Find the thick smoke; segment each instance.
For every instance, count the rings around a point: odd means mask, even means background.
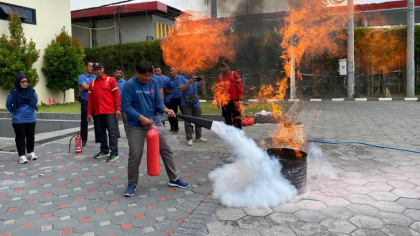
[[[331,179],[336,179],[337,177],[335,170],[325,157],[323,153],[322,148],[313,143],[311,143],[307,146],[308,154],[308,168],[309,166],[308,171],[310,175],[324,176]]]
[[[264,208],[277,205],[289,201],[295,196],[297,191],[293,185],[280,174],[281,166],[278,160],[269,157],[267,153],[257,146],[257,144],[251,139],[246,137],[243,131],[230,126],[226,126],[223,122],[213,122],[212,129],[210,129],[232,148],[232,154],[238,158],[231,164],[226,164],[210,173],[209,178],[214,182],[214,191],[213,196],[221,199],[222,204],[233,207],[248,207],[253,208],[260,207]]]

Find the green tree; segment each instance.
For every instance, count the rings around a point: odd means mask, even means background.
[[[63,93],[63,103],[65,103],[65,91],[69,89],[77,87],[78,83],[77,77],[84,72],[84,66],[83,61],[84,51],[81,44],[77,38],[72,38],[63,28],[60,33],[48,46],[45,50],[44,61],[44,66],[41,71],[47,76],[47,87],[52,89],[61,90]]]
[[[39,82],[39,76],[36,69],[32,68],[33,64],[38,60],[40,51],[36,49],[35,44],[31,39],[29,44],[24,36],[21,19],[17,13],[14,14],[9,16],[8,21],[9,22],[8,26],[10,33],[9,37],[3,34],[0,40],[0,86],[7,90],[14,88],[15,80],[16,76],[22,73],[27,75],[30,81],[29,85],[33,87]]]

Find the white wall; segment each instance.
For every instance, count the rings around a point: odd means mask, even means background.
[[[90,30],[85,28],[89,28],[90,25],[89,22],[77,22],[72,25],[72,36],[78,38],[79,40],[82,44],[83,48],[87,48],[90,47]],[[78,26],[82,26],[80,27],[76,27]],[[76,25],[78,25],[77,26],[73,26]],[[83,27],[85,27],[84,28],[80,28]]]
[[[122,43],[145,41],[147,40],[147,36],[155,37],[154,28],[154,22],[158,22],[163,23],[169,25],[173,25],[174,21],[171,21],[161,17],[154,15],[142,15],[138,16],[133,16],[121,17],[121,22],[122,37]],[[115,28],[105,29],[97,30],[93,37],[97,40],[97,46],[104,46],[114,44],[118,44],[118,30]],[[90,30],[89,30],[74,26],[72,26],[73,37],[77,37],[81,41],[84,48],[90,47]],[[110,27],[114,25],[114,19],[105,19],[103,20],[92,20],[96,28],[106,28]],[[89,28],[89,22],[85,21],[80,21],[71,23],[75,25]]]
[[[171,20],[155,15],[152,16],[153,22],[156,22],[171,26],[173,26],[174,22],[174,20]]]
[[[36,10],[36,25],[22,23],[22,25],[25,36],[28,40],[31,39],[36,43],[36,48],[41,50],[39,60],[32,65],[37,71],[39,75],[39,81],[35,88],[39,98],[39,105],[41,101],[48,104],[48,99],[52,97],[57,102],[62,102],[63,98],[63,93],[58,90],[51,90],[46,87],[47,79],[41,70],[43,63],[44,50],[51,41],[58,34],[59,34],[64,25],[70,35],[72,34],[71,21],[70,0],[0,0],[3,2],[21,6],[31,8]],[[6,97],[10,91],[6,91],[0,87],[0,108],[5,108]],[[3,34],[9,35],[8,25],[8,21],[4,20],[0,20],[0,35]],[[66,91],[66,102],[74,102],[74,92],[73,89]]]

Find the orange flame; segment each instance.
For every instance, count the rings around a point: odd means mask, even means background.
[[[217,105],[224,106],[228,104],[230,100],[230,96],[228,92],[229,86],[230,86],[230,82],[228,81],[220,81],[219,83],[215,83],[212,87],[212,91],[214,92],[214,99],[212,103],[213,105]]]
[[[268,102],[272,107],[272,112],[274,116],[278,116],[282,115],[283,110],[282,107],[276,104],[276,100],[283,101],[285,97],[287,88],[288,88],[287,79],[283,79],[278,81],[277,80],[276,84],[278,88],[271,85],[264,85],[260,86],[260,90],[259,90],[257,95],[259,100],[267,100]]]
[[[404,40],[406,36],[398,32],[402,29],[399,27],[395,27],[391,29],[383,28],[385,29],[377,29],[367,28],[361,29],[360,38],[355,39],[356,43],[355,48],[356,48],[355,53],[357,57],[357,61],[358,67],[365,71],[368,74],[389,72],[390,71],[403,68],[406,63],[406,40]]]
[[[304,132],[303,125],[295,122],[291,119],[286,118],[282,123],[278,124],[275,132],[270,132],[270,136],[272,137],[273,147],[287,147],[295,150],[296,156],[298,159],[302,158],[300,151],[306,142],[304,138]],[[293,122],[289,122],[289,120]]]
[[[271,85],[262,85],[258,95],[260,99],[266,99],[270,98],[282,101],[284,100],[288,86],[287,79],[296,74],[298,79],[302,79],[299,69],[304,57],[310,58],[326,52],[332,53],[336,53],[339,48],[336,42],[338,38],[343,36],[339,33],[347,21],[344,14],[332,13],[331,8],[328,8],[325,0],[314,0],[308,1],[294,0],[289,1],[290,10],[285,18],[285,25],[280,32],[283,38],[283,40],[280,46],[285,49],[281,57],[284,61],[285,78],[275,83],[278,88],[276,91]],[[305,144],[303,124],[295,123],[294,117],[282,116],[276,130],[270,133],[273,143],[273,147],[287,147],[296,150],[297,159],[302,157],[299,151]],[[274,103],[274,101],[270,101],[273,107],[274,114],[281,114],[279,111],[279,106]],[[295,62],[295,65],[290,64]],[[294,71],[296,66],[297,70]]]
[[[161,45],[164,61],[169,66],[176,67],[178,71],[195,73],[200,70],[203,71],[214,67],[218,62],[220,57],[234,62],[236,55],[235,46],[238,41],[238,37],[229,31],[230,20],[226,18],[224,19],[212,19],[206,18],[195,12],[189,12],[187,13],[182,13],[176,20],[173,27],[170,29],[168,37],[162,40]]]
[[[342,36],[338,32],[345,26],[346,20],[346,16],[343,14],[333,13],[333,9],[328,7],[327,6],[324,0],[312,0],[310,1],[290,0],[290,9],[287,16],[285,18],[285,25],[279,33],[284,37],[281,45],[285,50],[281,58],[285,59],[284,66],[287,78],[291,76],[292,68],[291,62],[289,58],[293,57],[297,67],[299,67],[303,55],[311,57],[327,52],[332,53],[336,53],[338,47],[335,40]],[[297,72],[298,78],[301,78],[299,70]]]
[[[286,93],[286,89],[288,88],[287,79],[283,79],[276,82],[276,88],[271,85],[262,85],[258,93],[258,99],[267,100],[270,105],[271,103],[273,115],[280,119],[275,131],[269,133],[272,139],[272,147],[277,148],[287,147],[295,150],[296,156],[298,158],[302,158],[300,150],[304,147],[305,143],[303,125],[298,123],[295,123],[293,117],[289,117],[285,115],[281,116],[283,111],[281,106],[276,104],[275,100],[284,101]]]

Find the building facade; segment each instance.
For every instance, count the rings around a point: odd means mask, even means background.
[[[7,14],[3,11],[10,11],[10,8],[19,13],[22,18],[23,24],[22,23],[23,30],[28,41],[32,39],[36,45],[36,48],[41,50],[39,60],[32,65],[37,71],[39,75],[39,82],[34,88],[38,94],[39,100],[38,104],[47,103],[49,98],[54,98],[56,102],[62,102],[63,98],[63,93],[59,90],[52,90],[46,87],[47,79],[41,70],[43,64],[44,50],[48,45],[60,32],[63,26],[71,33],[70,0],[61,0],[58,8],[56,0],[42,0],[42,5],[38,1],[28,0],[0,0],[0,35],[3,34],[9,36]],[[2,89],[0,85],[0,108],[5,108],[5,104],[6,98],[10,91]],[[74,102],[74,90],[72,89],[66,91],[66,102]]]
[[[71,15],[72,25],[72,35],[80,40],[84,48],[110,45],[119,43],[119,24],[121,31],[121,43],[135,42],[158,39],[166,36],[170,27],[174,24],[175,18],[181,14],[180,10],[176,9],[157,1],[151,1],[153,2],[138,3],[119,5],[115,5],[72,11]]]

